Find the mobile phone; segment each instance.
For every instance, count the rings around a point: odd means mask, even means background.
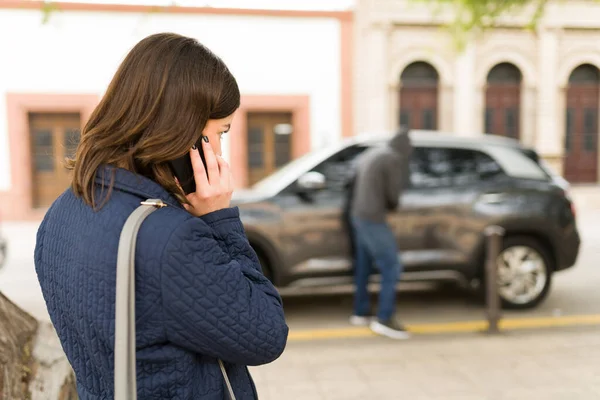
[[[185,194],[196,192],[196,187],[193,169],[191,162],[190,154],[188,153],[181,157],[170,162],[171,168],[174,175],[178,180]],[[203,150],[202,138],[201,136],[195,144],[200,156],[206,171],[206,165],[205,156]]]

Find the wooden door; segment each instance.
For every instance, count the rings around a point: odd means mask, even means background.
[[[279,168],[291,161],[292,153],[292,137],[293,133],[292,116],[292,112],[250,112],[247,117],[248,171],[248,184],[252,185],[272,173]]]
[[[520,138],[520,100],[521,94],[520,85],[508,84],[491,84],[487,86],[486,95],[485,126],[486,133],[504,136],[519,140]]]
[[[68,188],[71,182],[71,174],[65,167],[65,159],[74,155],[76,149],[79,142],[81,121],[79,114],[31,113],[29,117],[32,171],[32,189],[33,207],[38,208],[44,208],[49,206],[62,192]]]
[[[576,183],[584,183],[597,182],[598,156],[598,111],[600,104],[600,72],[597,67],[589,64],[583,64],[574,69],[569,78],[569,84],[566,95],[566,110],[564,176],[568,181]]]
[[[402,87],[400,91],[400,125],[412,129],[437,130],[437,113],[438,91],[436,86],[417,86],[415,87]]]
[[[520,121],[521,91],[522,75],[519,69],[514,65],[510,63],[503,62],[496,65],[489,71],[487,78],[487,84],[485,96],[485,133],[499,135],[519,140],[520,138]]]
[[[600,94],[600,87],[596,85],[571,85],[567,91],[567,99],[565,145],[564,175],[567,180],[574,183],[588,183],[597,181],[598,157],[598,114]]]
[[[438,117],[438,95],[439,77],[435,68],[426,62],[418,61],[407,66],[403,71],[400,78],[400,84],[401,86],[399,96],[400,112],[399,119],[400,125],[410,129],[436,130]]]

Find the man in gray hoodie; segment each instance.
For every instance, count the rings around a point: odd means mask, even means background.
[[[349,321],[356,325],[368,325],[376,333],[397,339],[409,338],[406,329],[394,319],[396,300],[396,286],[402,271],[395,236],[386,222],[386,214],[399,206],[399,200],[404,188],[410,184],[409,163],[412,147],[408,132],[404,130],[397,134],[384,146],[366,150],[357,161],[350,208],[350,212],[354,236],[355,258],[354,263],[356,289],[354,303],[354,314]],[[381,288],[376,319],[372,317],[369,297],[367,286],[373,262],[381,274]]]

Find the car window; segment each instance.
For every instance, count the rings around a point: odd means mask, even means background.
[[[547,172],[541,167],[539,163],[533,160],[529,156],[524,156],[523,152],[517,149],[503,146],[488,146],[486,149],[498,162],[507,175],[517,178],[541,180],[547,181],[549,178]]]
[[[346,148],[324,161],[312,170],[320,173],[325,176],[327,184],[327,190],[340,191],[344,190],[346,184],[352,175],[354,170],[354,164],[357,158],[369,146],[359,145],[355,145]]]
[[[301,174],[308,171],[312,167],[328,157],[331,152],[330,148],[326,147],[318,150],[311,151],[296,159],[288,163],[273,173],[267,176],[258,182],[254,184],[252,188],[258,191],[270,191],[274,188],[280,187],[282,180],[284,183],[287,179],[291,184],[291,181]]]
[[[413,153],[410,166],[411,172],[411,183],[413,187],[435,187],[472,185],[482,181],[486,181],[504,175],[502,167],[490,156],[482,152],[469,149],[425,147],[416,147]]]

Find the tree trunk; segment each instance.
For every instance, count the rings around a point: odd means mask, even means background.
[[[59,339],[53,327],[50,323],[40,323],[33,347],[33,355],[34,361],[33,368],[34,372],[30,380],[29,389],[30,387],[31,400],[76,400],[77,398],[75,379],[72,369],[61,347]]]
[[[32,343],[38,327],[37,321],[14,304],[0,292],[0,399],[30,399],[28,387],[32,372],[33,361],[32,356]]]
[[[77,400],[75,377],[63,351],[53,326],[49,323],[38,323],[35,319],[19,308],[0,292],[0,400]]]

